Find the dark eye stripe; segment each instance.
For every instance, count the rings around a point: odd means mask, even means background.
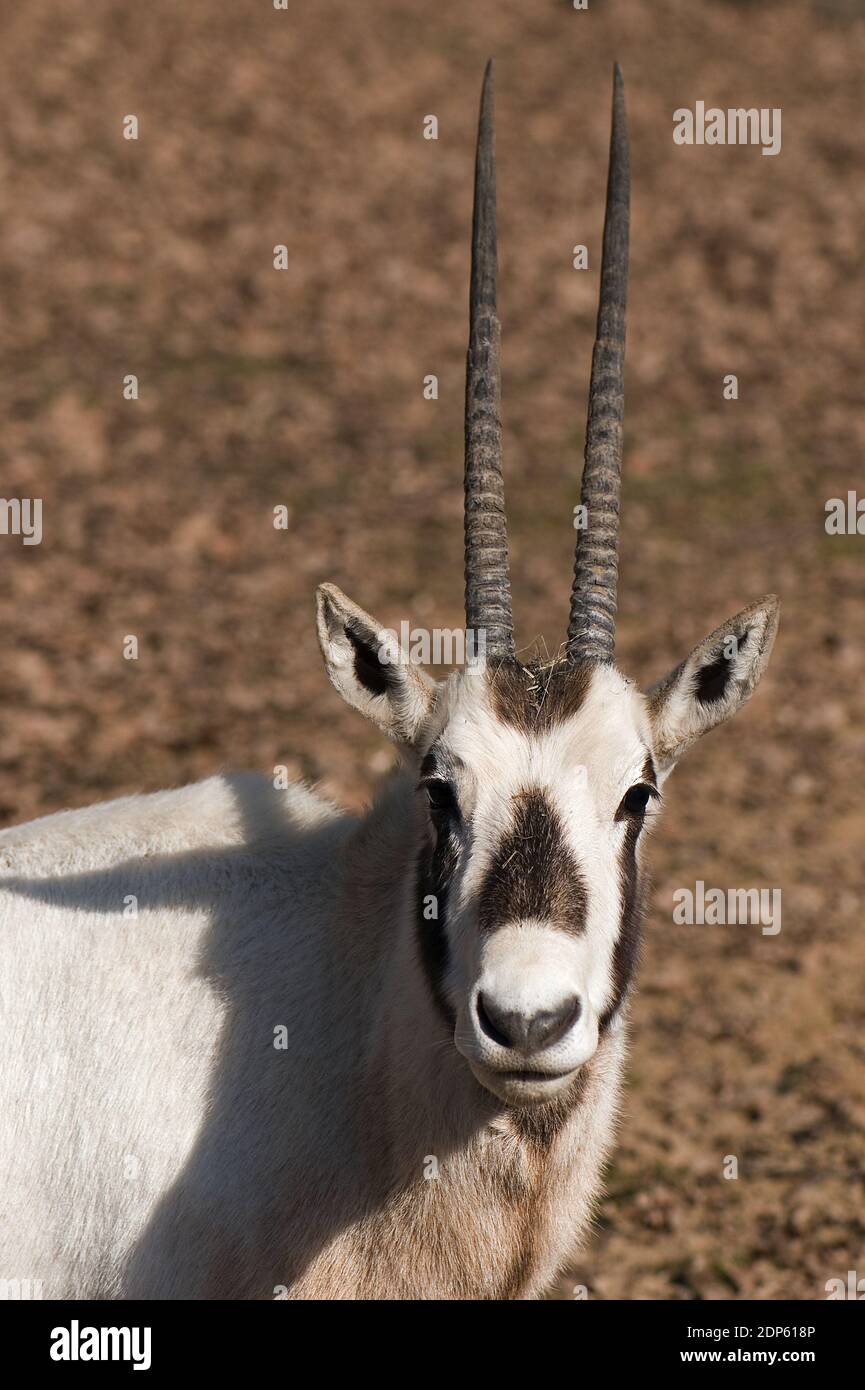
[[[444,980],[449,960],[449,951],[447,933],[447,914],[450,883],[459,861],[460,847],[458,838],[451,830],[439,835],[435,845],[424,845],[419,854],[416,875],[416,937],[422,965],[433,999],[440,1013],[452,1028],[456,1018],[444,992]],[[435,899],[438,914],[433,918],[424,915],[430,897]]]
[[[639,960],[645,904],[645,887],[637,859],[637,845],[642,824],[642,819],[634,818],[628,821],[619,861],[619,877],[622,900],[618,933],[614,949],[612,967],[612,998],[599,1024],[601,1034],[605,1033],[625,999]],[[651,755],[647,750],[641,774],[644,783],[656,787],[656,770]]]
[[[605,1032],[623,1003],[638,963],[641,944],[644,909],[644,888],[637,861],[636,850],[642,823],[640,819],[629,819],[621,851],[618,869],[622,900],[619,927],[613,954],[612,969],[612,996],[599,1024],[601,1035]]]

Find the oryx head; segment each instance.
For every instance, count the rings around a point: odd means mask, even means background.
[[[483,87],[476,163],[466,403],[465,506],[466,627],[484,658],[437,684],[395,648],[389,633],[330,584],[318,590],[319,635],[330,679],[341,695],[416,757],[418,772],[417,944],[433,997],[453,1027],[455,1045],[483,1086],[513,1106],[566,1098],[568,1085],[621,1015],[639,948],[642,840],[664,780],[680,755],[696,738],[733,714],[751,694],[767,663],[778,624],[778,601],[771,595],[729,619],[646,694],[613,665],[616,597],[629,209],[629,170],[623,83],[616,67],[598,322],[592,365],[581,499],[588,525],[578,536],[567,639],[558,661],[523,664],[515,655],[502,472],[492,78],[488,65]]]

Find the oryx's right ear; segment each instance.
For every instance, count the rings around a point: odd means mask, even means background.
[[[395,636],[348,599],[334,584],[322,584],[317,591],[317,631],[328,676],[334,687],[347,703],[365,715],[396,743],[413,745],[423,730],[435,702],[437,684],[401,651]]]
[[[664,776],[693,741],[734,714],[749,698],[767,666],[778,626],[780,601],[773,595],[769,595],[737,614],[701,642],[687,659],[647,692],[652,725],[656,768]]]

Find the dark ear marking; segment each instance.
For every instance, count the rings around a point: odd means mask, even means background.
[[[390,683],[390,666],[382,662],[376,649],[350,625],[346,625],[345,631],[354,651],[354,668],[356,677],[364,687],[374,695],[379,696],[385,694]]]
[[[734,668],[735,656],[728,656],[722,651],[714,660],[699,670],[697,674],[694,693],[698,701],[703,705],[710,705],[721,701],[727,693]],[[737,647],[745,646],[750,634],[750,629],[746,628],[741,634],[736,634]]]
[[[714,704],[723,699],[730,679],[732,668],[732,662],[722,653],[714,661],[700,669],[697,674],[695,686],[695,695],[699,702],[704,705]]]

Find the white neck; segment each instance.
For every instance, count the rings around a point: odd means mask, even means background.
[[[510,1111],[477,1084],[453,1044],[453,1029],[433,999],[417,946],[415,864],[419,847],[412,779],[397,777],[344,846],[339,916],[335,924],[330,995],[336,1006],[332,1018],[354,1060],[342,1077],[350,1121],[342,1134],[352,1147],[342,1168],[354,1178],[346,1195],[347,1225],[328,1252],[302,1275],[296,1291],[302,1296],[332,1296],[333,1268],[354,1296],[523,1297],[539,1293],[566,1261],[587,1222],[611,1132],[624,1043],[621,1030],[605,1040],[586,1072],[580,1097],[565,1116]],[[366,1211],[360,1215],[356,1201],[363,1192]]]

